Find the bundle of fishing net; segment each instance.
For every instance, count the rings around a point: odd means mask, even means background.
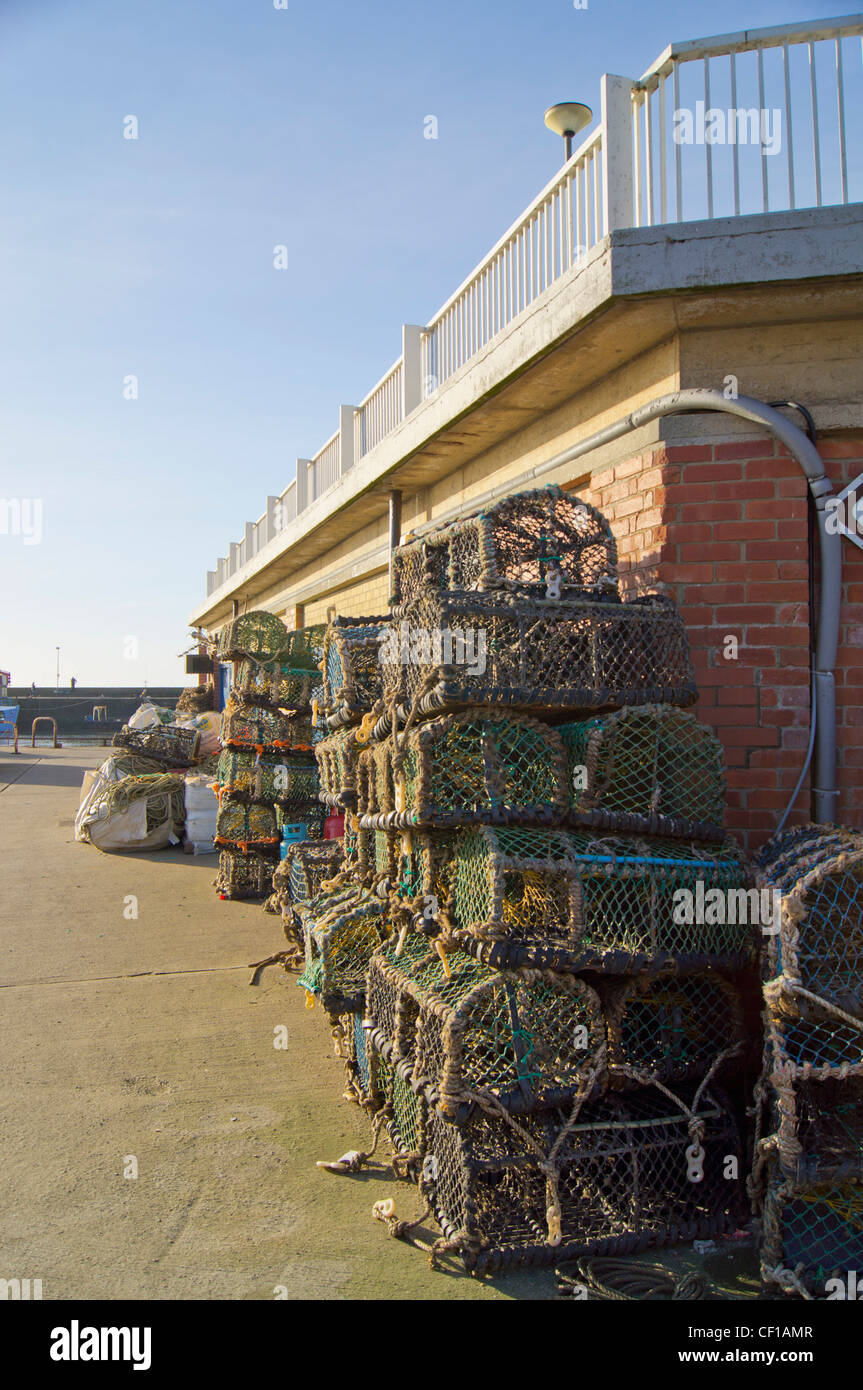
[[[863,1078],[856,1076],[843,1080],[805,1080],[783,1073],[775,1090],[763,1088],[761,1097],[772,1132],[756,1142],[753,1188],[757,1206],[762,1280],[768,1292],[779,1290],[804,1297],[823,1296],[828,1279],[847,1279],[849,1270],[863,1270]]]
[[[233,694],[229,698],[222,716],[221,741],[225,747],[251,748],[256,750],[275,749],[311,751],[312,746],[312,731],[311,718],[306,714],[288,715],[263,706],[240,703]]]
[[[176,711],[179,712],[195,714],[215,710],[215,693],[212,684],[205,685],[197,685],[183,690],[176,703]]]
[[[667,1084],[703,1077],[709,1070],[733,1061],[739,1067],[745,1048],[744,1010],[739,990],[718,972],[710,970],[686,974],[642,975],[615,982],[601,990],[608,1041],[608,1061],[612,1071],[612,1083],[625,1088],[641,1082],[647,1074]]]
[[[131,776],[150,774],[160,774],[163,770],[159,762],[139,756],[133,753],[117,750],[110,753],[97,770],[89,770],[84,773],[79,807],[76,814],[74,836],[77,841],[88,841],[87,820],[89,809],[94,800],[111,784]]]
[[[386,707],[395,706],[401,719],[480,705],[552,715],[647,704],[691,705],[697,696],[685,629],[674,604],[662,595],[649,595],[623,604],[614,596],[551,600],[518,598],[492,593],[425,593],[405,606],[401,619],[393,621],[379,647]]]
[[[272,802],[307,802],[316,800],[319,788],[319,778],[316,765],[306,756],[292,757],[276,752],[255,754],[254,750],[241,748],[225,748],[221,754],[218,765],[217,779],[223,792],[228,792],[239,798]]]
[[[405,1063],[412,1088],[423,1093],[446,1119],[463,1124],[478,1110],[496,1114],[502,1108],[516,1115],[563,1102],[575,1094],[588,1074],[596,1074],[605,1036],[599,999],[594,989],[575,976],[544,971],[495,971],[461,952],[439,953],[423,936],[416,934],[385,946],[374,955],[369,966],[366,1013],[373,1046],[393,1063]]]
[[[446,903],[441,925],[458,945],[494,965],[534,965],[622,973],[665,964],[683,967],[714,963],[742,966],[752,959],[752,932],[748,924],[753,910],[745,862],[733,840],[717,845],[580,831],[564,831],[481,827],[457,832],[451,899]]]
[[[171,767],[189,767],[197,761],[202,736],[198,729],[172,724],[158,724],[143,728],[125,727],[114,734],[112,740],[113,746],[126,749],[140,756]]]
[[[357,732],[354,728],[338,729],[314,745],[314,750],[319,772],[320,784],[319,797],[326,805],[342,808],[352,808],[356,806],[358,762],[362,747],[357,738]]]
[[[725,779],[723,749],[715,733],[689,713],[670,705],[637,706],[558,727],[565,747],[572,822],[607,829],[635,830],[654,834],[713,839],[723,838]]]
[[[117,780],[100,779],[76,821],[76,838],[89,842],[104,850],[139,851],[156,849],[178,843],[184,824],[184,776],[160,772],[122,776]]]
[[[764,991],[767,1033],[771,1048],[771,1071],[789,1066],[801,1075],[825,1078],[863,1073],[863,836],[832,826],[805,826],[774,838],[755,859],[757,879],[760,889],[775,896],[778,907],[778,929],[764,935]]]
[[[366,974],[371,957],[389,934],[384,902],[353,883],[342,883],[330,889],[322,889],[315,898],[294,903],[294,912],[303,930],[305,950],[305,966],[297,982],[311,997],[319,999],[324,1009],[333,1018],[346,1013],[363,1011]]]
[[[274,808],[269,804],[261,802],[249,802],[238,798],[231,793],[220,794],[215,839],[216,845],[246,853],[271,849],[278,845],[280,837],[276,824]]]
[[[276,615],[260,610],[256,610],[233,619],[219,633],[218,656],[221,661],[250,659],[264,663],[279,660],[289,646],[289,635],[286,626]]]
[[[310,710],[313,692],[319,683],[320,673],[314,668],[293,667],[279,662],[261,663],[246,657],[240,664],[233,689],[248,703],[272,707],[286,711]]]
[[[329,623],[324,641],[321,667],[323,675],[323,697],[320,711],[331,729],[355,722],[372,708],[382,695],[382,678],[380,660],[380,639],[388,624],[388,617],[336,617]]]
[[[554,824],[561,820],[568,801],[563,748],[559,732],[529,717],[495,716],[479,709],[430,720],[385,743],[371,744],[360,753],[358,773],[358,810],[366,826],[423,826],[444,827],[481,822],[498,823]]]
[[[422,1191],[444,1234],[431,1249],[433,1262],[456,1253],[472,1273],[490,1273],[507,1267],[548,1265],[583,1254],[623,1254],[715,1236],[736,1228],[743,1214],[739,1133],[731,1110],[720,1092],[687,1088],[675,1096],[648,1087],[586,1099],[580,1094],[559,1109],[522,1116],[481,1114],[465,1127],[447,1123],[431,1105],[419,1125],[423,1145],[413,1164]]]
[[[433,530],[398,547],[393,556],[393,607],[401,610],[428,592],[499,590],[545,597],[549,585],[581,593],[616,589],[617,550],[609,523],[600,512],[555,485],[511,495],[493,505]]]
[[[272,858],[261,853],[224,850],[220,854],[218,874],[215,883],[219,897],[230,899],[266,899],[271,893],[275,864]]]

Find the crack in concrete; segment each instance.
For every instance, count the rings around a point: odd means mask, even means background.
[[[209,967],[181,970],[165,970],[137,971],[112,976],[98,977],[67,978],[0,982],[0,989],[11,989],[27,987],[38,987],[52,985],[74,985],[118,981],[150,977],[181,977],[194,974],[211,974],[246,970],[250,968],[246,965]]]

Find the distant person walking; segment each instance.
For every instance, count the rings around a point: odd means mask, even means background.
[[[74,690],[76,686],[76,678],[73,676],[70,680],[70,687]]]

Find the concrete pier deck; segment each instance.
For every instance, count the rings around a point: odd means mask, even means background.
[[[273,1299],[281,1287],[289,1298],[364,1299],[553,1298],[553,1273],[509,1274],[488,1282],[430,1271],[423,1253],[391,1238],[371,1214],[374,1201],[393,1195],[399,1215],[410,1217],[421,1209],[416,1191],[378,1171],[358,1177],[338,1177],[317,1170],[314,1163],[369,1144],[369,1125],[355,1107],[342,1099],[343,1069],[333,1052],[326,1020],[279,969],[264,970],[259,987],[250,987],[248,964],[282,948],[281,923],[258,905],[220,901],[212,888],[217,859],[172,852],[109,856],[72,839],[83,772],[104,760],[103,748],[0,752],[0,1040],[5,1065],[0,1070],[0,1278],[42,1279],[43,1299]],[[274,1027],[288,1026],[288,1050],[274,1049]],[[123,916],[129,894],[137,897],[137,921]],[[138,1179],[123,1177],[130,1157],[137,1159]]]

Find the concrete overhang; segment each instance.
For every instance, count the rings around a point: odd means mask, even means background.
[[[389,489],[410,493],[439,480],[621,366],[674,335],[698,328],[798,321],[805,318],[860,316],[860,280],[863,275],[863,203],[847,206],[727,218],[613,232],[550,287],[338,481],[193,610],[189,623],[213,630],[229,618],[233,599],[247,605],[385,514]],[[803,286],[818,283],[817,293],[781,294],[784,285]]]

